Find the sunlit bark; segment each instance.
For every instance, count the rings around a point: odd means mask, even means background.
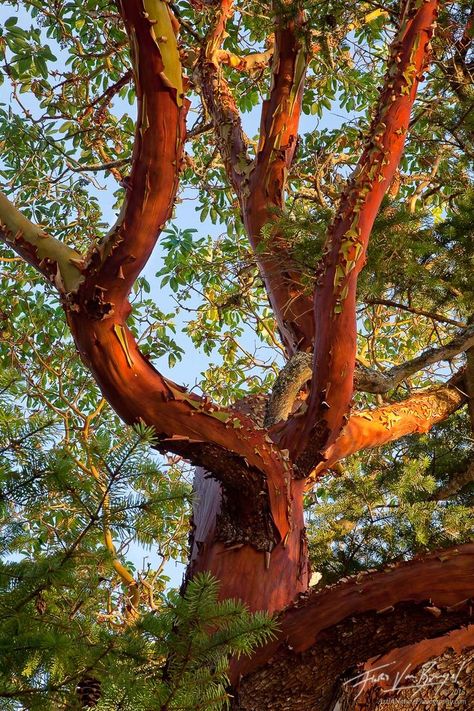
[[[437,14],[437,2],[433,0],[413,7],[408,2],[402,25],[391,46],[387,74],[371,126],[366,147],[341,200],[336,219],[329,229],[324,256],[317,278],[314,300],[315,329],[316,335],[311,392],[305,417],[289,420],[279,440],[282,446],[289,449],[302,475],[308,474],[321,459],[323,450],[335,442],[350,408],[352,396],[356,353],[356,318],[355,313],[357,277],[363,266],[370,234],[384,195],[390,184],[401,157],[412,108],[421,76],[429,57],[430,40]]]
[[[439,636],[471,622],[471,598],[474,592],[474,544],[467,544],[458,548],[431,554],[423,558],[390,567],[384,571],[364,573],[341,581],[337,585],[305,594],[280,615],[280,631],[276,640],[257,651],[251,660],[244,659],[234,664],[233,675],[244,674],[235,708],[245,711],[254,711],[266,707],[276,711],[312,711],[316,708],[320,711],[329,710],[338,690],[339,678],[348,670],[354,669],[357,664],[396,647]]]

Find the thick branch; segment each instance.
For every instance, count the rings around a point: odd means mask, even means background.
[[[311,300],[304,293],[300,275],[289,257],[288,245],[277,235],[273,234],[268,246],[262,246],[262,228],[275,220],[275,208],[282,208],[288,170],[294,157],[304,81],[309,55],[305,34],[303,12],[298,10],[296,17],[279,21],[275,38],[275,48],[259,55],[241,59],[220,48],[224,36],[226,23],[233,11],[231,0],[222,0],[216,12],[216,20],[205,41],[197,65],[196,72],[204,102],[213,122],[219,149],[230,181],[240,201],[243,219],[252,245],[257,253],[257,260],[287,353],[291,355],[297,350],[311,350],[313,337],[312,310]],[[243,133],[238,109],[220,66],[224,62],[242,69],[267,60],[273,52],[272,85],[269,99],[263,104],[259,143],[256,158],[253,162],[249,159],[247,139]]]
[[[244,676],[238,691],[239,710],[248,711],[269,707],[274,711],[289,711],[297,707],[301,711],[317,710],[324,711],[329,708],[339,679],[347,670],[375,655],[385,653],[397,646],[410,644],[460,628],[471,620],[470,598],[474,597],[474,544],[468,544],[454,549],[442,551],[377,572],[365,573],[342,581],[333,587],[305,594],[281,615],[278,639],[257,651],[251,660],[243,660],[234,664],[233,679],[240,673]]]
[[[76,289],[83,279],[78,267],[81,262],[81,255],[76,251],[48,234],[42,227],[33,223],[21,213],[17,209],[4,195],[0,192],[0,239],[45,276],[49,281],[53,282],[61,293]]]
[[[446,346],[428,348],[420,356],[382,372],[367,367],[357,360],[354,375],[354,390],[382,394],[396,387],[400,382],[431,364],[444,360],[448,361],[468,349],[469,356],[474,342],[474,326],[470,326],[457,334]],[[293,408],[299,392],[312,377],[312,355],[308,353],[297,352],[283,368],[279,374],[267,403],[265,422],[265,427],[269,428],[281,421],[287,419]],[[466,380],[470,368],[466,368],[465,380],[467,393],[470,389]]]
[[[166,2],[161,0],[122,2],[121,12],[129,35],[138,105],[138,111],[131,174],[127,180],[125,201],[117,222],[99,248],[93,249],[84,268],[86,278],[77,300],[81,307],[93,312],[97,307],[96,290],[100,288],[104,305],[102,314],[127,310],[126,298],[136,278],[149,258],[161,230],[172,211],[178,183],[178,176],[185,134],[185,119],[188,103],[184,98],[182,71],[176,37],[176,22]]]
[[[314,373],[307,414],[304,421],[289,421],[281,443],[297,457],[297,465],[303,474],[308,474],[321,457],[321,452],[335,441],[343,425],[343,419],[349,410],[353,392],[353,378],[356,355],[356,295],[357,277],[363,265],[369,238],[375,218],[401,158],[411,110],[421,76],[426,64],[437,11],[437,0],[432,0],[410,8],[408,2],[402,25],[391,47],[388,70],[364,152],[342,198],[338,215],[330,229],[315,291],[315,326],[317,337],[315,344]]]
[[[311,477],[319,478],[327,469],[341,459],[361,450],[380,446],[410,434],[427,432],[436,424],[444,420],[466,402],[466,395],[456,384],[460,379],[456,377],[447,384],[439,388],[422,392],[403,401],[371,410],[355,412],[351,416],[336,441],[323,452],[324,459],[313,470]]]
[[[275,222],[276,214],[283,206],[288,172],[295,156],[305,77],[310,55],[304,11],[299,7],[294,10],[294,16],[278,18],[272,67],[272,80],[269,98],[263,103],[260,127],[260,136],[255,161],[246,188],[241,197],[245,225],[252,245],[255,250],[268,295],[286,351],[290,356],[297,351],[311,351],[314,335],[311,299],[304,289],[299,269],[291,257],[291,245],[278,231],[277,226],[264,238],[261,230]]]
[[[84,319],[81,313],[69,311],[68,319],[82,358],[93,374],[104,395],[123,421],[131,424],[141,421],[155,429],[161,450],[174,452],[203,467],[226,486],[240,492],[242,511],[248,506],[248,512],[265,509],[274,528],[271,532],[274,543],[284,538],[288,530],[288,515],[286,485],[290,472],[289,462],[272,446],[264,431],[256,427],[246,415],[220,409],[208,400],[197,396],[163,377],[140,352],[132,333],[116,315],[100,320]],[[269,537],[269,530],[255,533],[254,539]]]
[[[239,490],[242,510],[247,507],[248,519],[258,522],[259,530],[251,531],[253,546],[268,550],[288,534],[289,505],[287,493],[290,465],[266,437],[265,432],[255,427],[250,419],[230,411],[220,410],[207,400],[187,392],[158,373],[140,351],[125,321],[131,310],[127,298],[131,285],[148,258],[164,221],[170,212],[176,192],[178,165],[182,150],[185,106],[182,91],[181,69],[172,19],[167,3],[160,0],[145,0],[145,14],[141,0],[123,3],[122,9],[132,48],[139,109],[130,188],[121,216],[102,246],[91,253],[87,264],[72,250],[51,238],[27,220],[4,197],[0,201],[2,231],[19,253],[52,279],[59,265],[58,281],[65,280],[66,314],[79,352],[108,401],[126,423],[142,422],[155,429],[160,449],[177,453],[204,467],[226,487]],[[247,541],[250,532],[239,524],[236,510],[236,536]],[[85,278],[80,284],[81,270]]]

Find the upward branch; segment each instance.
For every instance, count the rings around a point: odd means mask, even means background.
[[[182,71],[176,36],[177,27],[167,3],[161,0],[144,0],[143,4],[139,2],[122,2],[122,13],[130,41],[138,109],[131,174],[126,181],[126,193],[122,210],[116,223],[100,246],[92,249],[85,266],[87,275],[78,298],[86,308],[98,309],[97,287],[105,294],[101,310],[127,308],[126,299],[136,278],[148,260],[163,226],[171,214],[176,194],[185,133],[185,117],[189,103],[184,97]]]
[[[251,163],[248,153],[248,141],[243,131],[239,111],[232,93],[221,69],[221,45],[225,36],[227,20],[233,15],[233,0],[221,0],[217,7],[214,21],[204,41],[198,60],[196,69],[203,100],[212,120],[217,143],[229,180],[238,196],[241,190]]]
[[[392,45],[385,81],[371,126],[365,149],[342,197],[337,217],[330,227],[315,290],[315,320],[316,336],[312,386],[307,413],[302,423],[299,417],[289,421],[279,441],[296,456],[301,473],[307,474],[321,458],[321,452],[335,441],[342,427],[352,399],[356,349],[356,317],[355,312],[357,277],[364,264],[368,242],[374,221],[384,196],[401,158],[411,110],[422,74],[428,60],[430,43],[437,12],[437,0],[413,4],[409,3],[397,35]]]
[[[279,233],[276,224],[264,242],[261,229],[275,222],[275,211],[283,207],[288,173],[295,156],[304,85],[310,54],[309,41],[304,12],[299,2],[291,9],[275,2],[273,6],[277,16],[270,93],[262,108],[259,140],[256,156],[246,189],[241,196],[245,225],[252,245],[255,250],[270,302],[273,308],[281,337],[288,355],[292,355],[297,351],[312,351],[314,334],[311,298],[305,293],[299,269],[291,258],[291,244]]]
[[[297,350],[312,350],[313,326],[311,299],[302,291],[301,276],[289,256],[289,247],[276,230],[272,234],[271,239],[263,245],[262,227],[275,221],[275,209],[283,207],[288,172],[295,154],[304,83],[309,56],[304,14],[300,7],[295,10],[287,10],[286,17],[278,16],[273,50],[257,55],[259,61],[268,60],[273,54],[271,87],[269,97],[263,104],[258,148],[254,162],[249,158],[248,143],[242,128],[239,110],[222,70],[222,63],[239,66],[237,59],[221,48],[227,23],[233,13],[233,0],[221,0],[216,9],[215,19],[203,44],[197,64],[197,75],[204,103],[212,119],[218,147],[230,182],[240,202],[242,217],[259,266],[287,354],[291,355]]]
[[[81,256],[78,252],[52,237],[42,226],[34,224],[19,211],[8,199],[4,194],[0,192],[0,240],[7,244],[16,252],[45,276],[49,280],[54,283],[62,294],[77,288],[83,279],[78,266],[81,261]]]

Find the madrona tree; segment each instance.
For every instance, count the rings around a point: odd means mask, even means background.
[[[224,662],[208,652],[226,624],[231,704],[238,709],[330,709],[338,699],[349,708],[376,708],[384,701],[381,687],[343,684],[373,658],[403,647],[400,657],[414,672],[428,659],[455,648],[460,665],[472,645],[473,547],[468,541],[474,384],[474,329],[472,325],[473,109],[471,4],[416,0],[383,3],[186,1],[54,2],[49,8],[30,0],[2,28],[2,65],[11,106],[1,110],[4,193],[0,197],[5,363],[22,375],[17,396],[25,408],[42,407],[65,426],[49,446],[66,448],[61,477],[53,479],[57,510],[82,505],[78,487],[91,486],[99,500],[84,529],[40,513],[54,539],[76,530],[59,563],[36,571],[43,581],[15,600],[15,616],[33,604],[32,616],[46,614],[48,592],[75,584],[54,576],[69,567],[100,518],[109,567],[123,587],[101,614],[82,601],[70,619],[75,626],[89,611],[108,632],[91,632],[89,648],[102,650],[75,674],[43,671],[41,653],[25,670],[1,695],[32,709],[39,689],[54,694],[79,682],[83,703],[98,704],[106,659],[117,659],[117,680],[134,659],[150,694],[155,681],[162,691],[143,708],[196,708],[172,689],[177,670],[188,681],[199,669],[185,643],[206,587],[212,599],[203,629],[210,684]],[[108,407],[167,459],[171,468],[166,500],[173,498],[173,468],[187,462],[196,467],[188,565],[181,601],[160,616],[149,577],[130,573],[111,539],[125,508],[109,502],[114,482],[127,470],[126,486],[151,499],[135,505],[146,515],[152,508],[154,467],[134,466],[134,436],[120,448],[109,439],[91,445],[91,427]],[[171,366],[184,353],[160,298],[168,287],[190,316],[184,327],[193,347],[221,358],[203,374],[199,394],[161,374],[159,357],[168,354]],[[193,199],[202,221],[222,225],[223,234],[212,239],[172,225],[174,205]],[[156,636],[161,623],[171,643],[141,659],[133,630]],[[115,194],[118,220],[105,232],[99,212],[105,175]],[[162,261],[152,299],[142,273],[160,237]],[[275,614],[274,635],[262,617],[251,620],[237,603],[218,608],[213,579],[218,582],[220,600],[238,599],[251,611]],[[171,535],[179,517],[174,508],[169,524],[148,524],[148,544]],[[7,472],[15,479],[23,440],[38,435],[33,429],[11,438],[5,449],[19,455]],[[248,331],[252,328],[268,350],[252,352]],[[232,646],[232,619],[236,635],[250,634],[247,648]],[[100,574],[87,599],[107,587],[107,574]],[[123,98],[137,103],[136,121],[127,116]],[[329,111],[345,116],[343,123],[326,124]],[[59,600],[47,625],[59,627]],[[12,578],[25,579],[24,561]],[[126,708],[126,691],[113,708]],[[15,377],[4,386],[13,398]],[[94,381],[104,397],[94,399]],[[39,473],[57,469],[37,464]]]

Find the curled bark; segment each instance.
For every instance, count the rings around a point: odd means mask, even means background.
[[[351,415],[337,440],[324,451],[324,458],[314,469],[311,474],[311,479],[319,478],[328,468],[341,459],[363,449],[377,447],[410,434],[426,432],[461,407],[466,401],[466,396],[461,386],[462,373],[456,376],[446,385],[414,395],[406,400],[372,410],[356,412]]]

